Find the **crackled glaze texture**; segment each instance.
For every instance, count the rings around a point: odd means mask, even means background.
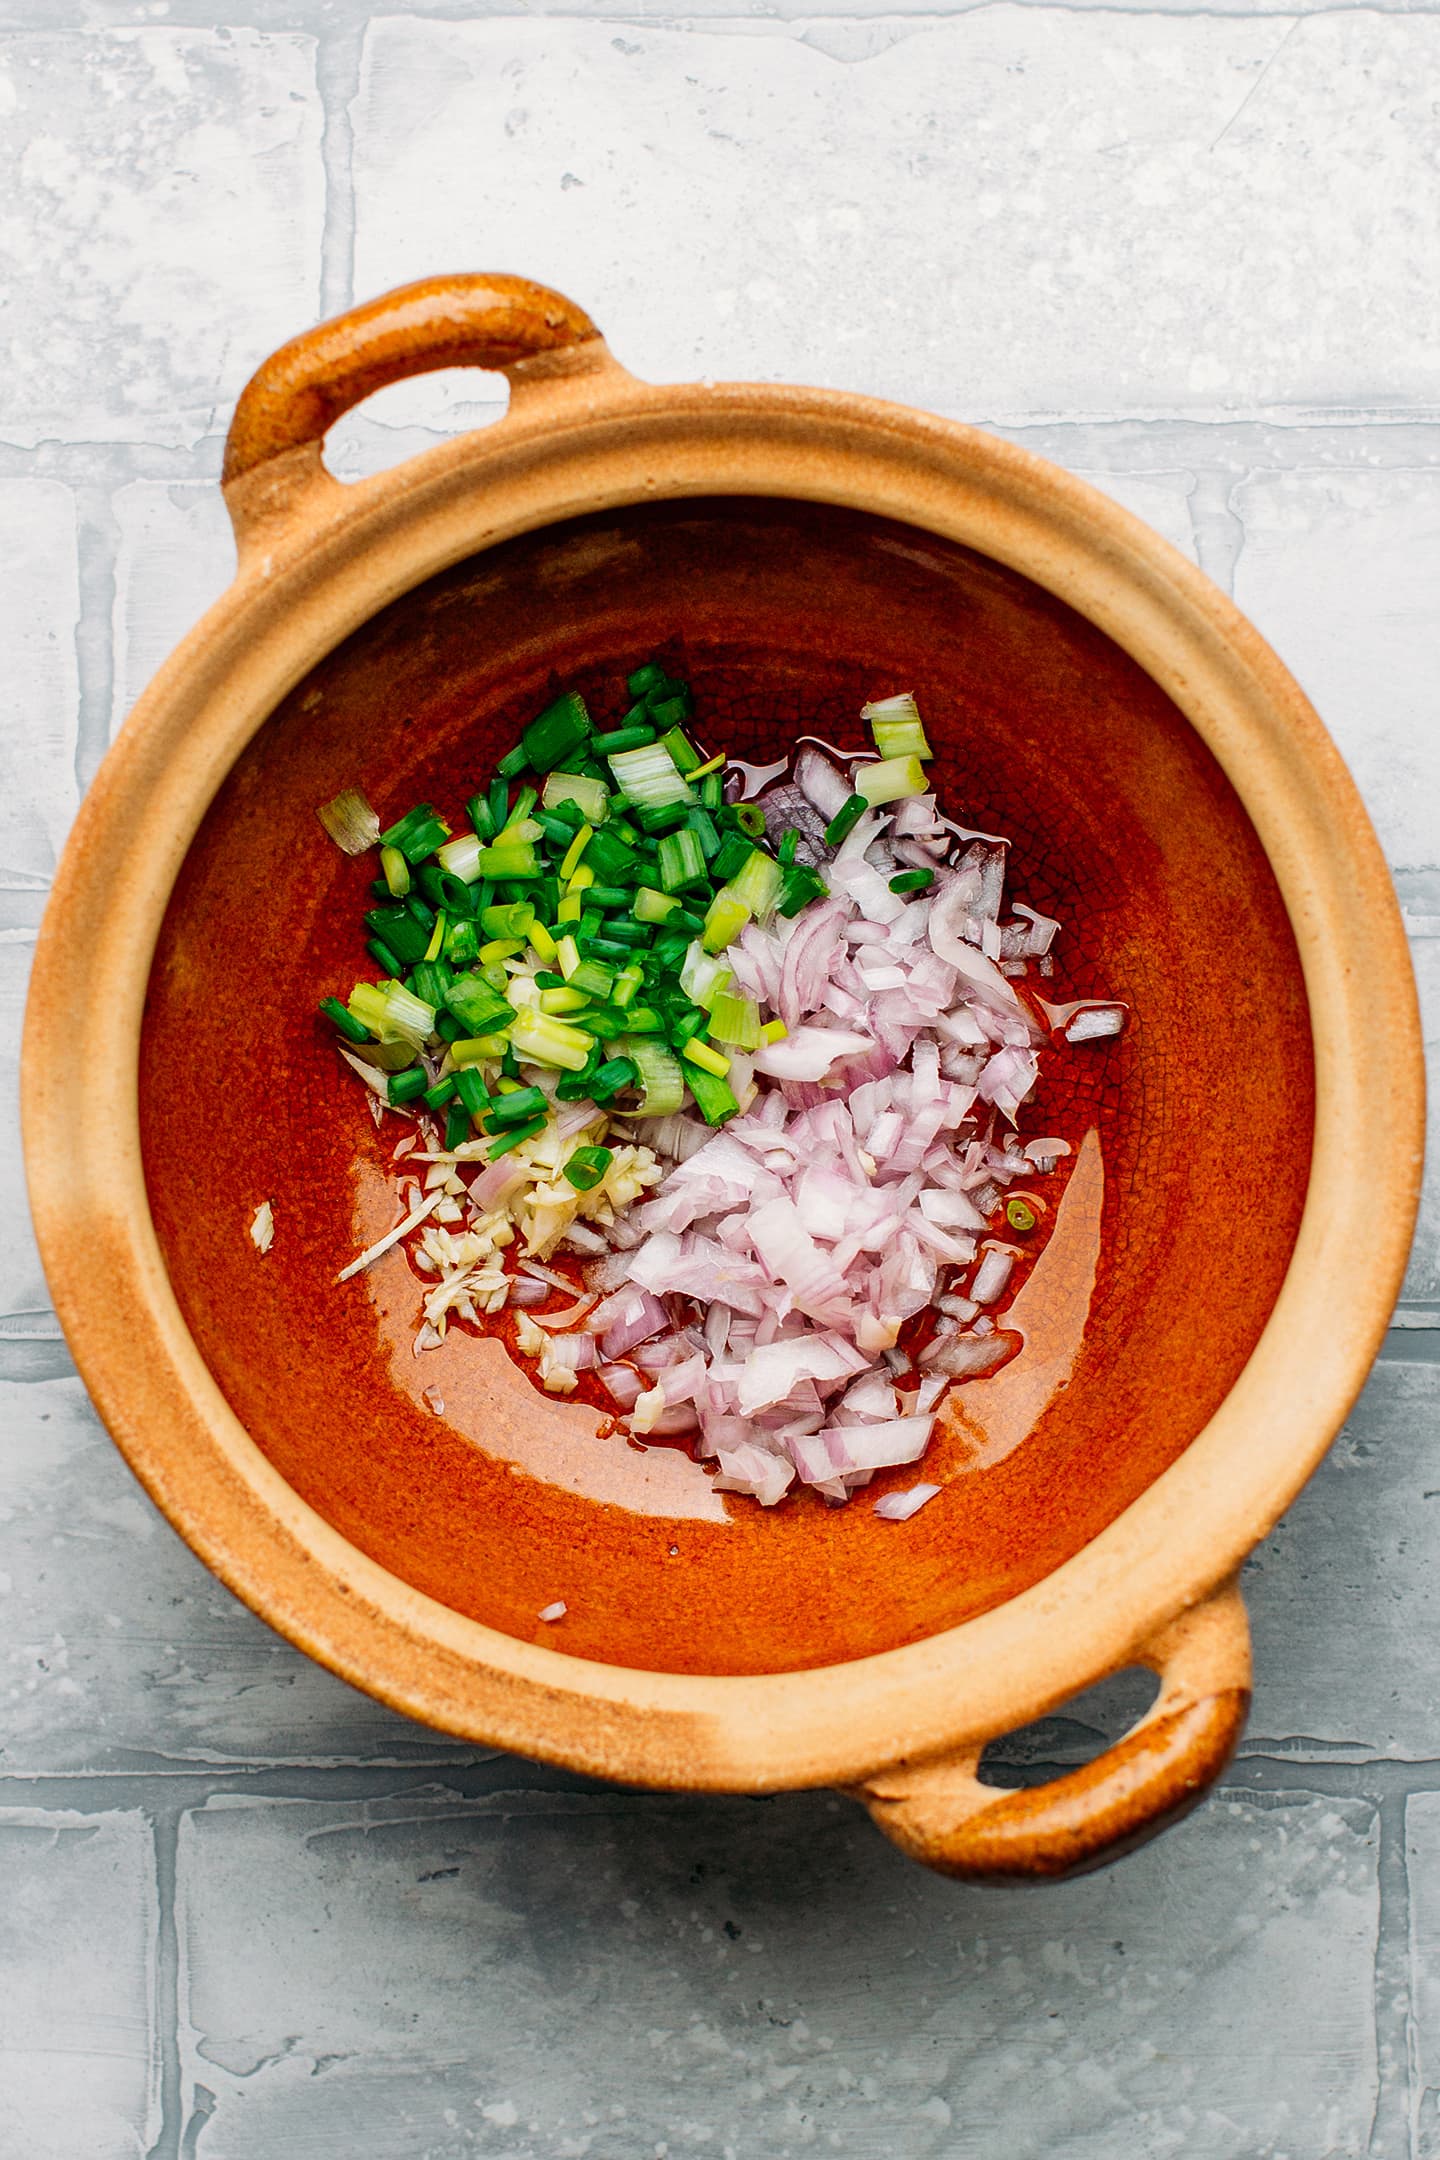
[[[168,1267],[194,1337],[236,1411],[286,1478],[345,1535],[414,1586],[509,1633],[652,1670],[748,1673],[833,1664],[945,1629],[1036,1582],[1095,1535],[1177,1456],[1226,1395],[1264,1324],[1288,1261],[1305,1188],[1313,1111],[1308,1019],[1292,937],[1265,855],[1221,770],[1163,693],[1100,632],[1018,575],[920,531],[833,508],[734,500],[638,508],[556,527],[472,559],[389,607],[316,667],[266,726],[217,798],[177,883],[153,974],[140,1075],[148,1184]],[[657,648],[684,664],[710,741],[757,760],[783,756],[800,732],[853,743],[864,697],[912,686],[937,747],[936,786],[951,815],[1012,839],[1010,892],[1064,919],[1054,996],[1123,996],[1135,1017],[1121,1044],[1053,1051],[1025,1126],[1089,1142],[1050,1255],[1041,1259],[1018,1317],[1027,1346],[1006,1373],[962,1390],[924,1465],[944,1491],[898,1535],[863,1502],[830,1512],[807,1494],[770,1513],[718,1494],[684,1452],[602,1436],[594,1409],[550,1402],[490,1344],[463,1333],[424,1359],[411,1355],[419,1286],[400,1253],[338,1289],[339,1266],[394,1218],[387,1163],[399,1127],[377,1139],[359,1087],[337,1061],[314,1005],[366,969],[358,924],[368,872],[323,839],[313,806],[348,784],[363,786],[385,819],[428,797],[452,817],[555,683],[575,684],[608,715],[625,668]],[[232,1014],[231,1056],[195,1057],[217,1007]],[[273,1201],[277,1239],[263,1260],[245,1234],[256,1204]],[[555,1597],[569,1607],[560,1631],[535,1617]],[[245,952],[245,997],[235,999],[236,952]]]

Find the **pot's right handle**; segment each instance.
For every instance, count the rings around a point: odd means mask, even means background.
[[[401,287],[319,324],[282,346],[261,365],[240,395],[227,437],[222,482],[241,551],[259,530],[293,523],[304,514],[307,496],[316,510],[332,508],[337,488],[324,469],[320,449],[327,431],[345,412],[377,390],[414,374],[466,365],[508,374],[533,362],[596,364],[608,358],[600,333],[586,314],[568,299],[528,280],[504,273],[432,277]]]
[[[944,1873],[975,1881],[1017,1882],[1081,1874],[1118,1858],[1197,1805],[1232,1756],[1244,1727],[1250,1699],[1251,1660],[1248,1625],[1238,1586],[1233,1579],[1137,1650],[1133,1660],[1159,1673],[1162,1687],[1148,1713],[1118,1742],[1087,1765],[1045,1785],[1004,1791],[978,1781],[979,1752],[908,1764],[875,1774],[855,1791],[880,1826],[907,1854]]]

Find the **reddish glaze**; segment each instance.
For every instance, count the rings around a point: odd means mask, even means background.
[[[814,1666],[882,1650],[952,1625],[1039,1580],[1097,1533],[1175,1458],[1224,1397],[1259,1334],[1286,1269],[1307,1181],[1313,1093],[1307,1013],[1294,943],[1264,853],[1219,768],[1169,701],[1104,635],[1019,576],[920,531],[809,504],[733,500],[650,506],[550,529],[464,563],[378,615],[292,692],[225,784],[186,862],[160,939],[141,1054],[142,1119],[152,1208],[176,1292],[201,1351],[242,1420],[293,1486],[355,1543],[420,1589],[501,1629],[585,1655],[668,1670],[750,1672]],[[458,1331],[439,1352],[412,1355],[419,1284],[400,1253],[337,1289],[338,1268],[391,1223],[392,1120],[382,1143],[313,1008],[353,980],[367,871],[323,838],[313,806],[358,784],[388,819],[422,796],[458,809],[552,688],[573,683],[607,710],[617,674],[655,650],[669,651],[694,685],[708,736],[760,764],[784,755],[801,731],[854,741],[862,701],[904,687],[920,696],[947,812],[1012,840],[1009,891],[1062,918],[1057,996],[1120,996],[1136,1016],[1122,1041],[1054,1053],[1023,1124],[1091,1149],[1038,1191],[1068,1198],[1037,1234],[1009,1314],[1025,1345],[1003,1372],[962,1386],[921,1469],[890,1473],[840,1511],[801,1494],[769,1512],[722,1495],[682,1449],[633,1447],[585,1403],[553,1403],[511,1366],[500,1343]],[[922,1476],[945,1489],[908,1524],[877,1521],[870,1499]],[[274,1203],[276,1243],[261,1259],[246,1232],[261,1198]],[[536,1617],[556,1597],[569,1609],[557,1628]]]

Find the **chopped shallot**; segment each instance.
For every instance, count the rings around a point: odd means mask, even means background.
[[[941,1488],[935,1484],[921,1483],[905,1491],[891,1491],[875,1501],[873,1512],[884,1520],[906,1521],[931,1499],[938,1495]]]

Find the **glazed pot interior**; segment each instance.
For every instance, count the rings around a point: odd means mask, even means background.
[[[945,1630],[1033,1585],[1094,1537],[1183,1451],[1238,1377],[1278,1294],[1304,1203],[1312,1130],[1314,1064],[1295,942],[1265,854],[1227,778],[1178,709],[1105,634],[1017,573],[924,531],[824,505],[737,498],[637,506],[552,527],[477,555],[392,604],[324,658],[266,722],[216,798],[178,877],[151,975],[139,1075],[146,1178],[160,1244],[187,1326],[235,1413],[291,1486],[353,1544],[423,1592],[506,1633],[585,1657],[661,1671],[759,1674],[844,1662]],[[1052,1204],[1009,1321],[1025,1345],[1003,1372],[953,1391],[922,1469],[887,1473],[841,1510],[802,1492],[771,1511],[722,1493],[682,1447],[629,1444],[593,1405],[547,1398],[508,1359],[503,1338],[456,1328],[439,1351],[412,1354],[422,1283],[400,1251],[338,1288],[339,1268],[394,1221],[395,1118],[379,1133],[315,1006],[369,973],[360,921],[373,864],[343,857],[320,832],[314,806],[355,785],[387,820],[425,798],[461,827],[464,802],[556,687],[578,686],[598,720],[619,718],[627,670],[657,651],[694,685],[699,736],[759,764],[783,758],[802,734],[858,749],[865,699],[912,688],[937,751],[934,784],[950,816],[1012,842],[1007,896],[1062,918],[1051,999],[1115,995],[1132,1008],[1121,1042],[1053,1050],[1021,1131],[1064,1135],[1077,1152],[1041,1190]],[[923,1476],[943,1490],[905,1525],[876,1518],[872,1498]],[[260,1201],[273,1204],[276,1242],[262,1258],[247,1231]],[[557,1598],[568,1608],[559,1628],[537,1618]]]

